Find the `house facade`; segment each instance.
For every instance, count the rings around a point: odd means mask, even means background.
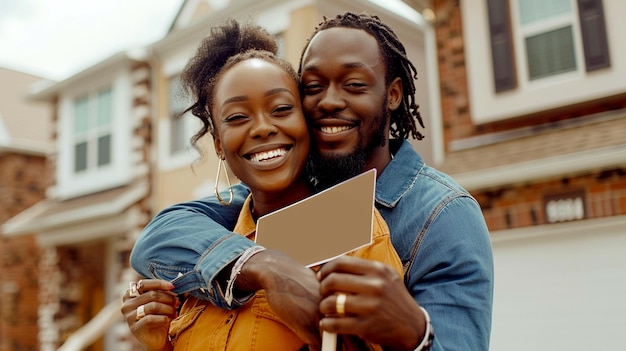
[[[47,175],[45,198],[12,218],[3,225],[3,236],[11,238],[20,238],[31,233],[35,235],[40,252],[38,259],[39,289],[36,324],[39,331],[29,336],[37,341],[39,350],[55,350],[97,315],[102,321],[119,320],[119,308],[110,302],[119,301],[120,277],[133,276],[123,262],[128,257],[127,249],[151,213],[146,203],[149,192],[149,142],[150,134],[149,93],[150,71],[142,60],[124,53],[115,55],[104,61],[63,81],[42,86],[30,95],[31,99],[50,104],[52,113],[46,117],[52,124],[53,146],[46,155],[50,171]],[[102,338],[96,338],[88,343],[90,350],[116,349],[106,347],[109,341]]]
[[[441,89],[445,160],[439,167],[450,174],[469,190],[479,201],[491,232],[494,253],[496,278],[491,350],[546,350],[625,349],[626,345],[621,333],[626,327],[626,306],[621,299],[626,286],[626,258],[623,254],[626,241],[626,43],[620,38],[626,27],[620,15],[626,12],[626,3],[618,0],[460,0],[436,0],[433,7],[435,12]]]
[[[48,168],[46,161],[46,155],[51,148],[49,115],[47,106],[26,101],[30,86],[42,80],[41,77],[0,67],[0,224],[40,201],[45,197]],[[39,281],[38,268],[39,248],[33,233],[14,238],[0,236],[0,350],[36,350],[38,341],[31,336],[38,333],[37,320],[38,310],[37,306]]]

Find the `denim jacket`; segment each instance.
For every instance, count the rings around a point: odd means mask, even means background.
[[[401,142],[392,160],[378,177],[376,185],[376,206],[389,226],[392,242],[403,264],[405,285],[416,301],[429,312],[436,335],[432,350],[489,350],[493,295],[493,259],[490,238],[480,207],[473,197],[448,176],[426,165],[408,141],[390,140],[392,148]],[[176,287],[176,293],[188,292],[197,297],[209,300],[218,307],[235,308],[246,301],[234,301],[232,306],[227,305],[214,279],[221,269],[237,258],[253,242],[224,228],[233,228],[248,191],[243,185],[233,186],[235,196],[231,206],[221,206],[214,196],[176,205],[161,211],[142,231],[131,254],[131,266],[142,276],[170,280]]]

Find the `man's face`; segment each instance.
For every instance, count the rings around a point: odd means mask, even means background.
[[[378,44],[375,38],[363,30],[343,27],[323,30],[313,37],[303,56],[301,84],[303,89],[303,108],[311,129],[313,140],[313,159],[319,172],[331,167],[339,181],[362,172],[367,164],[382,150],[388,151],[384,146],[388,137],[390,113],[387,102],[387,88],[385,82],[385,69]],[[344,170],[339,169],[343,165]]]

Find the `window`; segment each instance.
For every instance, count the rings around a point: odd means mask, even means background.
[[[276,40],[278,48],[277,51],[278,56],[282,58],[285,58],[286,54],[285,45],[285,37],[284,32],[280,32],[280,33],[273,34]]]
[[[602,0],[488,0],[488,8],[491,42],[494,80],[496,92],[508,91],[517,87],[519,83],[530,82],[571,72],[586,70],[588,72],[610,66]]]
[[[188,167],[198,156],[197,152],[191,147],[190,138],[201,128],[201,122],[189,112],[179,115],[193,103],[183,92],[179,74],[169,78],[167,82],[168,96],[168,113],[166,117],[161,119],[159,123],[159,154],[160,159],[159,166],[161,170],[167,171],[183,167]]]
[[[92,95],[82,96],[74,100],[73,107],[73,135],[72,133],[74,154],[73,171],[76,173],[86,172],[90,170],[108,166],[112,161],[112,132],[111,127],[113,102],[112,97],[111,88],[107,87]]]
[[[574,11],[571,0],[517,0],[518,8],[519,33],[525,44],[525,55],[528,71],[528,79],[533,80],[577,70],[573,28],[575,24]]]
[[[179,116],[190,104],[187,99],[183,97],[181,88],[180,76],[175,76],[177,77],[170,78],[168,84],[168,100],[170,124],[170,133],[169,154],[170,156],[178,154],[185,151],[189,140],[188,133],[186,133],[185,120],[189,118],[188,116]]]
[[[116,67],[115,71],[111,70],[96,75],[88,82],[82,81],[69,85],[59,92],[57,141],[58,151],[56,173],[57,185],[56,189],[60,198],[70,198],[108,189],[125,184],[132,179],[132,173],[134,150],[131,145],[133,116],[132,111],[132,99],[130,75],[126,67]]]
[[[460,0],[461,7],[465,60],[467,71],[471,118],[477,125],[532,115],[546,111],[555,111],[566,106],[583,103],[620,94],[626,91],[626,66],[617,63],[624,62],[621,35],[624,25],[620,16],[624,9],[624,1],[575,0]]]
[[[576,70],[576,66],[575,51],[573,39],[572,26],[568,26],[531,36],[525,38],[526,50],[526,56],[528,68],[529,81],[562,73]]]

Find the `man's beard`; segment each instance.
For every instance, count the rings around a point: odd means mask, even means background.
[[[318,150],[312,151],[309,164],[308,171],[314,186],[317,191],[321,191],[357,175],[361,173],[365,166],[367,159],[367,155],[364,149],[359,147],[351,153],[347,154],[343,154],[321,155]]]
[[[321,191],[357,175],[363,172],[369,157],[375,148],[384,146],[387,142],[386,127],[390,117],[390,113],[387,109],[387,98],[383,105],[383,110],[375,117],[373,130],[376,131],[371,136],[369,143],[363,145],[363,135],[359,133],[359,139],[357,144],[352,152],[345,154],[337,154],[323,155],[319,152],[319,148],[313,145],[307,169],[313,185],[317,191]]]

